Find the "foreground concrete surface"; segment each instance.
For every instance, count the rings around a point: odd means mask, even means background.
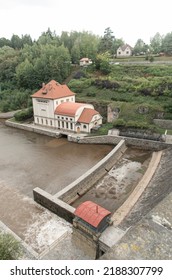
[[[172,200],[172,169],[171,165],[172,153],[172,149],[164,150],[160,165],[156,171],[155,175],[149,184],[146,192],[142,196],[128,215],[118,226],[121,230],[126,230],[126,234],[106,253],[100,259],[114,259],[118,260],[123,259],[123,260],[128,259],[172,259],[172,214],[171,210]]]

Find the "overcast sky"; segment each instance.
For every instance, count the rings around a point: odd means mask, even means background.
[[[150,37],[153,37],[157,31],[162,35],[172,31],[172,0],[97,0],[0,0],[0,37],[11,38],[12,34],[16,34],[20,36],[26,34],[30,34],[32,39],[36,39],[40,36],[42,32],[46,31],[48,27],[58,35],[60,35],[62,31],[89,31],[98,35],[103,36],[105,28],[110,27],[116,38],[123,38],[125,42],[133,46],[139,38],[143,39],[145,43],[149,43]]]

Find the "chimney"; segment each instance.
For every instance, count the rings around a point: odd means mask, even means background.
[[[96,205],[96,213],[98,213],[98,205]]]
[[[46,87],[45,86],[45,83],[42,83],[42,88]]]

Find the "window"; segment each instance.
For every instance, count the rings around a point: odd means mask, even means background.
[[[69,102],[69,99],[66,99],[66,102]]]
[[[50,120],[50,124],[52,127],[52,120]]]
[[[43,119],[41,119],[42,125],[43,123]]]
[[[37,123],[39,123],[39,118],[37,118]]]
[[[126,51],[126,54],[129,54],[129,51]]]
[[[65,102],[63,101],[65,100],[61,100],[61,103]]]
[[[58,101],[56,101],[57,106],[58,105]]]
[[[66,122],[66,129],[68,129],[68,122]]]
[[[68,118],[65,119],[68,120]]]
[[[119,56],[121,53],[122,52],[118,52]]]
[[[48,120],[46,118],[46,125],[48,125]]]
[[[83,128],[86,129],[88,127],[85,125],[83,125]]]
[[[71,130],[73,130],[73,124],[71,122],[70,127],[71,125]]]
[[[70,118],[70,122],[71,121],[74,119]]]
[[[60,121],[58,121],[58,126],[60,129]]]

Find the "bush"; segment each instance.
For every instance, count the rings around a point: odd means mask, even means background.
[[[79,79],[87,77],[86,76],[86,75],[83,71],[79,71],[75,73],[73,77],[73,79]]]
[[[89,97],[95,97],[96,95],[96,93],[92,92],[88,92],[86,95]]]
[[[21,249],[20,244],[17,240],[16,241],[12,235],[3,233],[3,235],[1,232],[0,237],[0,260],[17,260],[21,255]]]
[[[20,111],[16,113],[15,114],[14,116],[16,121],[23,121],[28,119],[32,117],[33,115],[33,109],[31,106],[30,108],[23,110]]]
[[[124,119],[119,118],[113,122],[113,127],[125,127],[126,125],[126,123]]]

